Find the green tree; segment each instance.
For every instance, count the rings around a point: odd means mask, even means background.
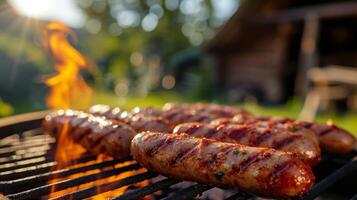
[[[213,23],[214,19],[211,1],[195,0],[117,0],[78,0],[78,4],[83,10],[87,17],[85,28],[89,35],[83,38],[86,54],[92,59],[98,61],[98,77],[104,77],[101,81],[108,87],[116,88],[116,84],[126,84],[130,91],[135,91],[139,93],[144,93],[152,89],[158,88],[160,79],[168,70],[169,64],[177,53],[201,45],[204,39],[212,35]],[[118,93],[121,93],[119,86]]]

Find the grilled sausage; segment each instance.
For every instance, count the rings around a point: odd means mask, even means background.
[[[177,127],[174,131],[176,133],[188,133],[194,136],[218,139],[226,142],[230,142],[253,146],[271,147],[296,153],[297,156],[302,160],[312,165],[314,165],[318,163],[320,159],[320,151],[316,137],[311,131],[307,130],[294,133],[282,127],[279,128],[275,127],[273,129],[265,123],[251,124],[245,126],[241,125],[234,125],[222,126],[220,122],[216,127],[213,120],[212,125],[206,125],[209,127],[203,128],[204,124],[185,124]],[[119,112],[120,108],[111,108],[107,106],[99,107],[101,106],[94,106],[90,111],[98,113],[110,118],[121,120],[130,125],[138,132],[145,131],[171,132],[171,128],[169,124],[175,125],[185,122],[197,121],[208,122],[214,118],[210,115],[196,114],[194,112],[182,111],[175,109],[162,112],[164,119],[156,116],[141,114],[147,112],[153,113],[151,109],[141,109],[145,112],[139,111],[140,109],[136,107],[138,114],[134,115],[125,111]],[[162,123],[166,119],[171,123]],[[307,133],[311,133],[309,137],[306,137]],[[309,140],[310,137],[313,139]]]
[[[291,155],[287,153],[269,148],[264,148],[250,147],[236,144],[219,142],[214,140],[195,138],[185,134],[180,135],[149,132],[137,134],[132,141],[131,146],[131,153],[134,159],[142,165],[150,170],[170,177],[223,187],[227,187],[236,188],[243,191],[255,193],[262,196],[278,198],[295,197],[301,195],[309,190],[312,186],[314,182],[314,176],[309,166]]]
[[[280,125],[291,128],[291,129],[296,131],[300,131],[304,129],[311,130],[317,137],[321,147],[324,151],[332,153],[347,153],[353,150],[356,144],[356,138],[350,133],[343,129],[338,127],[331,123],[326,124],[326,125],[315,122],[309,122],[292,119],[286,118],[276,118],[266,117],[247,115],[236,115],[232,121],[238,123],[255,123],[258,121],[264,121],[272,125]]]
[[[106,105],[93,105],[89,110],[90,113],[95,115],[104,116],[108,119],[116,120],[127,124],[131,126],[134,130],[138,132],[144,131],[148,131],[171,132],[172,128],[168,120],[167,120],[157,115],[159,111],[152,108],[148,108],[144,109],[134,108],[132,112],[125,111],[117,107],[113,108]]]
[[[194,111],[188,110],[187,111],[183,110],[178,110],[174,109],[176,110],[171,110],[163,112],[162,117],[168,120],[172,126],[174,126],[182,123],[191,122],[208,122],[213,120],[215,116],[203,113],[198,113]]]
[[[320,149],[317,140],[312,140],[303,134],[293,132],[285,128],[271,127],[264,123],[256,124],[219,124],[213,123],[209,124],[197,123],[184,123],[175,127],[173,133],[180,134],[185,133],[195,137],[201,137],[210,138],[226,142],[234,143],[251,146],[262,147],[268,147],[285,151],[294,153],[297,157],[310,165],[316,165],[320,160]]]
[[[217,117],[221,117],[230,118],[233,113],[237,114],[239,119],[240,123],[249,123],[253,120],[254,124],[256,120],[263,121],[267,121],[271,124],[284,124],[284,126],[290,127],[294,130],[301,132],[306,132],[307,129],[315,133],[322,149],[325,151],[332,153],[346,153],[351,151],[355,148],[356,144],[356,138],[352,134],[347,131],[332,124],[326,124],[326,125],[314,122],[306,122],[293,119],[281,118],[277,118],[257,116],[251,114],[245,111],[238,108],[227,106],[223,106],[207,104],[171,104],[164,105],[164,110],[176,109],[195,110],[204,111],[211,110],[213,106],[215,108],[212,110],[219,110],[215,112]],[[224,112],[228,110],[231,114],[218,114]],[[225,121],[226,124],[229,120],[225,119],[220,122]]]
[[[345,130],[336,126],[333,124],[325,124],[327,125],[316,123],[298,121],[294,121],[295,126],[302,127],[312,130],[317,134],[320,144],[321,147],[324,151],[332,153],[347,153],[351,151],[355,148],[356,142],[356,138],[351,134]]]
[[[112,108],[108,106],[104,105],[95,105],[90,108],[89,112],[93,114],[98,115],[104,116],[109,119],[114,119],[128,124],[132,126],[137,132],[146,131],[171,132],[175,125],[187,122],[196,122],[194,121],[203,122],[208,122],[214,119],[212,115],[196,113],[195,111],[187,110],[189,111],[184,111],[176,109],[162,112],[152,108],[144,108],[142,109],[138,108],[134,108],[132,112],[128,112],[119,108]],[[136,125],[140,124],[140,126]]]
[[[129,126],[121,122],[108,120],[103,117],[94,116],[90,114],[79,111],[67,110],[59,110],[46,116],[43,122],[43,127],[45,131],[53,135],[66,134],[76,142],[80,144],[91,153],[97,155],[102,153],[119,158],[127,157],[130,152],[130,143],[132,139],[137,133]]]
[[[212,115],[216,117],[232,117],[238,114],[244,113],[248,113],[247,111],[235,107],[216,104],[195,103],[191,104],[185,103],[177,104],[179,103],[167,103],[163,106],[162,110],[165,112],[175,110],[183,111],[184,110],[189,110],[194,111],[201,114]]]

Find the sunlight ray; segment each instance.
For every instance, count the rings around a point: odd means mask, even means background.
[[[20,33],[19,42],[18,41],[17,47],[18,47],[16,51],[16,57],[14,61],[13,65],[11,69],[10,78],[10,84],[11,88],[14,84],[14,80],[15,81],[18,69],[18,66],[21,60],[21,55],[25,40],[28,34],[29,20],[25,20],[23,28]]]

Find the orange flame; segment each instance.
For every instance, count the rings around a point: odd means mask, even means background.
[[[47,98],[47,105],[51,108],[59,109],[60,108],[70,108],[85,109],[89,107],[93,91],[86,83],[79,73],[81,69],[89,70],[89,65],[86,59],[82,56],[80,52],[73,48],[67,39],[70,35],[74,40],[78,39],[72,30],[60,23],[49,23],[47,26],[47,30],[45,33],[45,44],[51,53],[54,61],[55,68],[58,74],[46,80],[46,84],[51,88],[50,94]]]
[[[51,88],[50,93],[46,100],[49,107],[54,109],[67,108],[87,108],[89,107],[92,94],[92,90],[85,82],[80,73],[81,69],[88,69],[88,63],[81,53],[71,46],[66,37],[71,36],[76,41],[76,36],[73,31],[61,23],[54,22],[48,24],[44,36],[45,45],[51,53],[54,63],[55,69],[58,73],[54,76],[46,80],[46,84]],[[58,147],[62,147],[61,151],[56,151],[55,159],[58,161],[68,161],[79,157],[85,152],[84,148],[70,140],[67,134],[68,127],[65,124],[57,140]]]
[[[45,45],[50,51],[54,61],[55,69],[58,73],[54,76],[46,80],[46,84],[50,87],[51,91],[46,100],[47,104],[50,108],[59,109],[75,108],[76,109],[87,109],[90,104],[93,91],[86,83],[79,73],[83,69],[87,70],[89,69],[87,60],[71,45],[67,38],[69,36],[76,40],[76,36],[71,29],[60,23],[55,22],[48,24],[45,34]],[[64,168],[75,168],[86,165],[90,165],[101,162],[108,159],[108,157],[101,155],[97,157],[97,160],[79,164],[66,166],[62,164],[80,157],[86,150],[68,137],[68,124],[64,125],[57,139],[57,149],[55,153],[55,160],[59,162],[54,170],[58,170]],[[144,171],[140,170],[138,171],[130,171],[102,179],[58,191],[55,187],[51,187],[51,193],[48,198],[56,197],[92,186],[97,186],[101,184],[122,179]],[[101,188],[97,187],[97,192],[102,194],[95,195],[94,199],[105,199],[119,195],[125,192],[129,186],[125,186],[108,192],[101,193]],[[54,177],[49,183],[53,183],[64,180],[76,178],[91,174],[100,172],[100,169],[96,169],[75,174],[61,178]],[[138,187],[147,185],[149,181],[144,181],[133,185]],[[113,166],[114,168],[121,167],[130,164],[130,161]]]

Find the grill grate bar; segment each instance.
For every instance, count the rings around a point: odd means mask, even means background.
[[[43,195],[47,194],[51,191],[52,187],[56,189],[56,191],[62,190],[67,188],[80,185],[85,183],[94,181],[98,179],[106,178],[123,172],[140,169],[140,165],[136,164],[131,164],[133,165],[130,165],[115,169],[88,175],[83,176],[81,177],[70,179],[65,180],[51,184],[49,184],[28,190],[21,192],[9,195],[7,196],[11,199],[19,199],[34,198]]]
[[[42,151],[47,151],[51,149],[51,146],[47,144],[45,145],[39,146],[35,146],[30,148],[14,150],[10,150],[6,152],[2,153],[0,153],[0,157],[9,157],[15,155],[22,155],[24,154],[37,152]]]
[[[147,195],[151,194],[155,192],[169,187],[179,182],[178,180],[172,179],[167,178],[167,179],[162,180],[144,187],[125,193],[121,196],[115,198],[112,200],[134,200],[139,199]]]
[[[239,192],[225,199],[226,200],[247,200],[253,197],[254,196],[248,193],[243,192]]]
[[[75,192],[58,197],[52,199],[50,200],[61,199],[83,199],[98,194],[98,188],[100,188],[100,192],[102,193],[122,187],[126,185],[137,183],[154,177],[158,175],[156,175],[149,172],[144,172],[146,173],[143,173],[132,176],[116,181],[112,182],[90,187],[85,189],[79,190]]]
[[[34,152],[34,153],[19,155],[15,155],[8,157],[4,158],[0,158],[0,165],[4,165],[4,164],[16,162],[25,160],[35,158],[48,156],[46,152]]]
[[[50,139],[54,139],[54,138],[47,134],[43,134],[42,129],[40,128],[36,129],[33,129],[29,131],[27,131],[20,135],[17,134],[11,135],[7,137],[1,139],[0,143],[0,147],[4,147],[11,146],[20,142],[26,142],[32,140],[37,140]]]
[[[312,200],[319,196],[322,193],[332,186],[335,183],[350,174],[357,171],[357,155],[352,161],[343,166],[316,184],[315,185],[303,198],[305,200]]]
[[[67,162],[50,162],[40,165],[33,166],[25,168],[21,168],[16,170],[12,170],[3,172],[0,172],[0,177],[1,175],[2,180],[12,180],[35,175],[33,174],[38,174],[45,173],[50,171],[55,167],[60,165],[61,166],[68,166],[74,164],[82,163],[95,160],[97,156],[88,155],[90,156],[86,155],[78,159]]]
[[[34,174],[33,173],[33,172],[37,172],[42,173],[48,171],[54,166],[58,163],[54,162],[47,162],[45,163],[39,164],[32,166],[34,165],[26,166],[22,166],[22,168],[18,168],[10,169],[6,171],[1,171],[0,174],[1,176],[10,175],[14,175],[17,173],[27,173],[29,176]]]
[[[197,195],[198,195],[212,188],[212,186],[201,184],[196,184],[176,192],[171,196],[161,199],[164,200],[178,200],[191,199]]]
[[[57,141],[53,138],[49,137],[46,137],[42,139],[30,140],[20,141],[16,141],[11,144],[11,146],[0,147],[0,154],[2,154],[7,153],[11,151],[15,151],[21,149],[40,146],[47,144],[52,144],[56,142]]]
[[[96,163],[91,165],[84,166],[71,169],[67,168],[48,172],[46,173],[33,176],[26,177],[24,178],[7,181],[0,181],[0,186],[1,190],[2,188],[9,189],[6,187],[11,187],[19,185],[24,185],[34,183],[38,183],[42,182],[46,183],[48,179],[55,178],[63,178],[63,177],[78,173],[96,169],[99,169],[110,166],[114,166],[116,164],[127,161],[129,159],[124,159],[120,160],[113,160],[105,161],[100,163]]]
[[[30,146],[41,145],[45,143],[55,143],[56,141],[56,139],[50,136],[42,135],[38,135],[43,137],[30,138],[18,139],[13,141],[9,141],[9,144],[3,145],[5,146],[0,145],[0,150],[4,149],[5,148],[11,147],[15,148],[24,147]]]
[[[51,162],[51,161],[45,159],[47,158],[43,157],[40,157],[38,158],[34,158],[25,160],[12,163],[5,164],[1,166],[0,167],[0,172],[4,172],[8,171],[15,170],[23,168],[27,168],[32,166],[35,165],[40,165]]]

